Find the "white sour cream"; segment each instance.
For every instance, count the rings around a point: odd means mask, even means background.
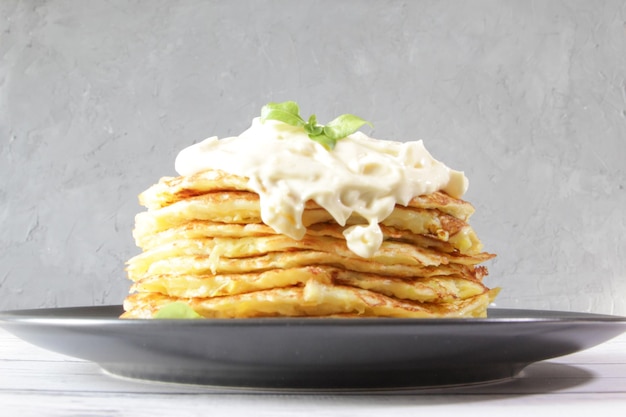
[[[302,219],[305,203],[311,199],[325,209],[343,226],[351,216],[357,215],[364,219],[364,223],[347,228],[344,233],[349,248],[360,257],[372,257],[382,243],[383,237],[378,223],[390,215],[396,204],[407,205],[413,197],[441,190],[454,197],[460,197],[467,191],[468,181],[462,172],[453,170],[432,157],[421,141],[401,142],[378,140],[358,132],[338,141],[334,149],[330,151],[308,137],[303,129],[272,120],[262,122],[256,117],[249,129],[238,136],[221,139],[212,137],[182,150],[176,158],[175,169],[181,175],[190,175],[209,169],[218,169],[232,174],[249,178],[249,185],[260,197],[262,221],[277,231],[295,239],[301,239],[306,231]]]

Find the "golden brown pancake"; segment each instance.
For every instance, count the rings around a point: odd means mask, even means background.
[[[309,280],[364,289],[401,299],[423,302],[450,302],[460,299],[466,299],[489,291],[480,281],[457,275],[407,279],[355,272],[332,267],[309,266],[300,268],[276,269],[255,273],[231,274],[181,275],[149,275],[134,283],[131,290],[138,292],[152,292],[179,298],[207,298],[248,293],[261,290],[305,285]]]
[[[128,267],[127,271],[130,279],[136,281],[148,275],[159,274],[192,274],[196,275],[259,272],[271,269],[286,268],[294,268],[315,265],[337,266],[351,271],[384,275],[404,278],[419,277],[429,277],[439,275],[460,275],[474,278],[476,269],[470,266],[459,264],[452,264],[433,266],[393,264],[386,264],[375,262],[362,258],[346,258],[337,254],[303,250],[305,251],[281,252],[275,252],[260,256],[243,258],[209,257],[182,256],[160,259],[151,263],[147,269]]]
[[[321,317],[344,314],[363,317],[399,317],[412,318],[461,317],[484,317],[489,303],[495,295],[493,290],[457,302],[431,303],[422,303],[398,299],[367,290],[339,285],[330,285],[311,280],[302,287],[275,288],[230,296],[183,299],[192,309],[205,318],[235,318],[293,316]],[[133,293],[124,302],[125,313],[122,318],[151,318],[161,307],[181,299],[157,293]]]
[[[255,192],[248,185],[248,179],[217,170],[207,170],[190,176],[164,177],[157,183],[139,195],[140,204],[152,210],[167,206],[175,202],[218,191],[244,191]],[[474,209],[471,204],[463,200],[454,198],[440,191],[431,194],[414,197],[408,205],[410,207],[428,209],[436,209],[465,221],[473,214]]]

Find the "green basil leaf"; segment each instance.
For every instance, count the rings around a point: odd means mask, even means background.
[[[358,130],[361,127],[366,124],[372,126],[370,123],[359,117],[349,114],[345,114],[336,118],[324,126],[324,134],[330,138],[338,140],[344,138]]]
[[[271,102],[264,106],[264,108],[281,110],[290,113],[294,115],[299,115],[299,107],[297,103],[293,101],[286,101],[279,103]]]
[[[317,127],[313,125],[311,125],[307,123],[303,127],[306,133],[310,135],[308,136],[320,134],[322,129],[321,127]]]
[[[316,114],[315,116],[314,114],[310,116],[308,121],[304,126],[305,131],[309,134],[309,136],[313,135],[314,136],[319,135],[323,133],[323,126],[317,124]]]
[[[202,316],[192,309],[190,306],[183,302],[173,302],[166,305],[161,308],[154,314],[153,318],[158,319],[193,319],[202,318]]]
[[[317,125],[310,127],[310,129],[306,131],[309,133],[309,136],[317,136],[323,134],[323,126],[319,125]]]
[[[281,109],[273,109],[264,107],[261,114],[261,121],[270,120],[276,120],[288,124],[292,126],[301,127],[307,123],[303,120],[300,116]]]
[[[271,102],[261,108],[261,121],[270,120],[277,120],[293,126],[305,126],[305,121],[299,116],[299,106],[293,101],[288,101],[284,102],[278,103]]]

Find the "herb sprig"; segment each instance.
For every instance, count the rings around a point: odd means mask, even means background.
[[[311,139],[319,143],[329,150],[333,150],[338,140],[342,139],[355,132],[365,124],[374,127],[371,123],[357,116],[350,114],[344,114],[339,116],[325,125],[318,124],[317,119],[315,114],[311,115],[307,122],[299,115],[299,106],[293,100],[280,103],[269,103],[261,108],[261,121],[270,120],[276,120],[297,127],[302,127]]]

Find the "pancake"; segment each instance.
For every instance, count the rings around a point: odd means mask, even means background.
[[[264,224],[236,224],[220,223],[203,220],[190,220],[184,224],[151,234],[135,235],[136,243],[144,252],[156,247],[179,240],[198,239],[203,239],[215,237],[225,237],[236,238],[270,236],[279,234],[270,227]],[[450,243],[440,240],[433,236],[425,235],[417,235],[408,231],[386,226],[381,224],[381,229],[385,240],[408,242],[420,247],[433,249],[441,252],[454,253],[458,251]],[[319,223],[308,226],[306,236],[326,236],[344,240],[343,232],[345,228],[335,223]]]
[[[305,285],[310,279],[326,284],[335,284],[369,290],[397,298],[422,302],[452,302],[459,299],[466,299],[483,293],[489,290],[477,279],[469,279],[460,275],[438,276],[427,278],[404,279],[372,274],[358,273],[333,267],[309,266],[307,267],[269,270],[258,273],[187,275],[148,275],[133,284],[130,291],[139,292],[151,292],[184,299],[191,298],[207,298],[250,293],[255,291]]]
[[[222,191],[244,191],[255,192],[250,186],[248,178],[226,173],[219,170],[210,169],[189,176],[169,177],[164,177],[157,183],[139,195],[140,204],[152,210],[164,207],[179,201],[206,194]],[[473,206],[469,203],[460,199],[454,198],[443,192],[438,191],[433,193],[414,197],[409,203],[408,207],[428,209],[436,209],[465,221],[475,212]]]
[[[224,274],[254,272],[259,272],[271,269],[284,268],[293,268],[314,265],[321,265],[334,266],[357,272],[371,273],[404,278],[460,274],[464,276],[472,277],[476,275],[476,268],[460,264],[452,264],[433,266],[393,264],[384,264],[370,261],[366,259],[342,257],[338,254],[304,250],[293,252],[274,252],[259,256],[243,258],[233,258],[205,256],[201,257],[191,256],[179,256],[160,259],[151,263],[146,271],[133,268],[127,268],[128,275],[131,280],[136,281],[146,275],[161,274],[194,274],[199,275],[210,274]]]
[[[231,296],[204,298],[191,298],[183,300],[196,312],[204,318],[240,318],[290,316],[322,317],[337,315],[348,315],[362,317],[432,318],[441,317],[455,318],[468,317],[484,317],[488,305],[497,292],[493,290],[453,303],[422,303],[398,299],[368,290],[339,285],[330,285],[311,280],[301,287],[276,288]],[[146,292],[133,294],[127,297],[124,303],[125,312],[121,318],[150,318],[161,308],[180,299],[158,293]]]

